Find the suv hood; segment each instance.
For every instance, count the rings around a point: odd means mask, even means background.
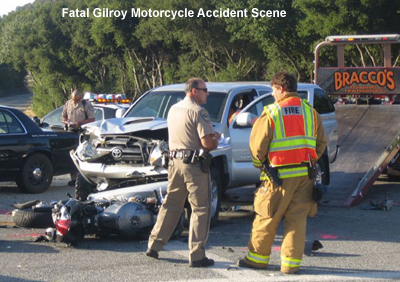
[[[126,134],[139,131],[146,130],[156,130],[163,129],[167,128],[167,122],[165,119],[149,117],[139,117],[132,117],[130,118],[114,118],[105,120],[101,120],[90,123],[82,126],[85,130],[89,131],[98,136],[104,135],[121,134]]]

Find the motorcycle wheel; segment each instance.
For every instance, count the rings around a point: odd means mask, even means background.
[[[83,176],[79,173],[78,172],[75,184],[75,198],[81,201],[86,201],[89,194],[92,193],[92,192],[95,187],[86,181]]]
[[[52,217],[52,211],[51,209],[44,211],[35,211],[32,209],[17,209],[13,211],[12,215],[13,221],[16,225],[20,227],[31,228],[40,228],[55,227]]]

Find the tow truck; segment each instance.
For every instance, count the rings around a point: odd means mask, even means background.
[[[314,83],[318,85],[334,100],[340,133],[339,141],[340,149],[340,154],[337,160],[331,167],[331,181],[328,194],[324,198],[325,202],[335,205],[350,207],[355,205],[361,201],[380,174],[391,168],[398,167],[400,143],[400,106],[395,104],[399,103],[400,94],[400,67],[396,67],[400,60],[400,34],[385,34],[381,35],[355,35],[329,36],[315,47],[314,74]],[[355,59],[359,57],[359,64]]]

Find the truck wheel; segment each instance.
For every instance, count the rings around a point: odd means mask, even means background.
[[[330,173],[328,157],[325,155],[323,155],[318,161],[316,164],[317,168],[320,169],[321,172],[323,172],[322,177],[322,184],[327,185],[329,185],[330,181]]]
[[[84,179],[84,177],[79,173],[78,172],[75,184],[75,198],[81,201],[86,201],[89,194],[93,191],[95,187]]]
[[[221,178],[218,169],[215,167],[211,167],[211,191],[212,195],[211,208],[211,221],[210,226],[214,228],[217,224],[221,203],[221,197],[222,189]]]
[[[171,237],[171,239],[176,239],[180,237],[184,229],[185,221],[185,211],[183,211],[178,223]]]
[[[211,218],[210,227],[212,228],[216,226],[218,221],[219,213],[221,205],[221,195],[222,187],[220,175],[218,169],[215,167],[211,167],[210,171],[211,175],[211,191],[212,195],[211,206]],[[188,223],[187,228],[189,225],[192,211],[189,203],[188,200],[185,206]]]
[[[35,211],[32,209],[17,209],[12,212],[12,215],[13,221],[16,225],[20,227],[31,228],[40,228],[55,227],[52,217],[52,210],[50,209],[46,211]]]
[[[51,162],[48,157],[40,153],[36,153],[28,157],[24,163],[20,171],[16,181],[18,187],[24,192],[35,194],[44,192],[48,189],[51,184],[53,177],[53,167]]]

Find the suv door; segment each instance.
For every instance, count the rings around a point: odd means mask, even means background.
[[[337,154],[338,130],[338,124],[336,118],[335,110],[334,106],[328,97],[323,91],[322,89],[316,88],[314,90],[314,107],[320,115],[322,119],[325,131],[328,141],[327,149],[329,162],[332,163],[334,162]]]
[[[240,185],[245,183],[258,182],[260,171],[253,166],[251,154],[249,148],[249,142],[252,126],[243,127],[238,125],[236,121],[237,116],[233,121],[229,128],[232,146],[232,186]],[[274,103],[274,99],[270,92],[255,100],[242,110],[242,111],[238,116],[244,113],[250,113],[252,120],[256,119],[262,114],[264,106]],[[299,90],[298,92],[303,99],[306,99],[310,97],[309,92],[305,90]]]
[[[237,116],[230,125],[229,129],[232,147],[232,172],[231,181],[233,186],[240,185],[246,183],[252,182],[252,178],[257,183],[260,174],[259,170],[254,168],[252,164],[252,160],[249,148],[249,140],[252,127],[250,126],[246,127],[242,127],[236,124]],[[244,113],[250,113],[253,120],[261,115],[264,106],[273,103],[274,99],[271,94],[267,94],[255,100],[242,110],[242,111],[238,116]]]

